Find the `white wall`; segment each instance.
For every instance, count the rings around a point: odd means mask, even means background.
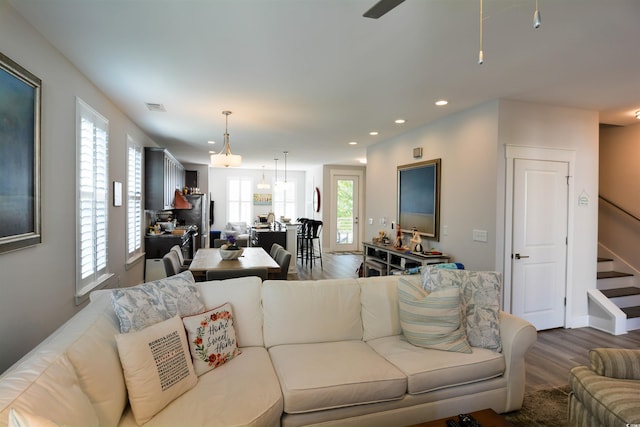
[[[637,217],[640,217],[640,123],[632,126],[620,127],[602,127],[600,131],[599,182],[601,195]],[[601,203],[599,213],[599,241],[618,256],[636,269],[640,271],[640,236],[637,231],[638,227],[637,221],[615,209],[606,203]]]
[[[252,179],[253,183],[253,192],[258,194],[269,193],[273,194],[274,176],[274,170],[265,170],[265,181],[271,184],[271,189],[257,189],[257,185],[262,179],[262,169],[222,168],[209,168],[209,192],[213,201],[215,201],[214,214],[214,222],[210,230],[224,230],[227,222],[226,204],[227,198],[227,179],[237,177],[246,177]],[[297,200],[305,200],[306,174],[304,171],[295,171],[287,170],[287,181],[295,183]],[[273,211],[273,206],[252,206],[254,214],[253,219],[257,219],[257,215],[266,214]],[[302,202],[298,204],[298,212],[294,219],[303,216],[305,211],[305,203]],[[278,170],[278,180],[283,180],[284,176],[283,171]]]
[[[418,130],[370,147],[367,152],[367,186],[365,240],[369,240],[383,230],[393,239],[396,231],[391,229],[391,221],[397,221],[397,166],[437,158],[441,158],[440,241],[424,240],[422,245],[435,248],[452,256],[452,261],[462,262],[469,269],[495,269],[497,184],[497,136],[498,102],[491,102],[451,116]],[[487,230],[489,238],[487,243],[474,242],[472,238],[473,229]],[[415,147],[423,147],[423,158],[414,160],[412,154]],[[387,218],[387,226],[381,224],[381,218]],[[368,218],[373,218],[374,225],[369,225]],[[446,226],[447,235],[442,232]]]
[[[109,120],[109,181],[118,180],[126,186],[126,135],[130,134],[134,139],[144,145],[155,145],[71,64],[30,26],[5,0],[0,0],[0,51],[42,80],[42,125],[41,168],[42,244],[0,255],[0,372],[4,370],[80,309],[75,303],[75,170],[75,97],[80,97]],[[109,286],[137,284],[143,280],[143,261],[126,268],[125,223],[125,206],[109,208],[109,270],[115,275]]]
[[[576,151],[575,174],[572,178],[577,195],[589,194],[590,205],[578,207],[575,199],[570,202],[574,204],[574,214],[570,228],[570,244],[573,249],[568,262],[571,276],[567,326],[573,327],[588,325],[586,289],[595,288],[597,239],[598,148],[598,116],[597,112],[503,100],[490,102],[450,116],[410,133],[372,146],[368,148],[366,218],[373,218],[375,225],[366,225],[365,237],[368,241],[382,229],[394,237],[389,221],[396,219],[397,205],[396,166],[441,157],[442,163],[440,242],[428,241],[428,245],[447,253],[471,270],[492,269],[503,271],[505,223],[505,145],[509,144],[534,147],[544,147],[572,150]],[[472,229],[488,230],[488,243],[473,242]],[[423,159],[413,159],[412,151],[416,147],[423,147]],[[389,218],[386,226],[380,225],[380,218]]]
[[[502,100],[500,104],[499,121],[499,140],[500,156],[504,159],[504,146],[508,144],[523,146],[563,149],[575,151],[575,176],[571,178],[574,189],[574,198],[569,201],[573,216],[569,225],[569,246],[570,250],[567,268],[569,283],[567,327],[588,326],[587,290],[596,288],[598,210],[598,140],[599,136],[598,113],[592,111]],[[589,199],[589,206],[578,206],[577,198],[581,195],[587,195]]]

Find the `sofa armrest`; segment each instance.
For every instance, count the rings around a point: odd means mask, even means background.
[[[504,376],[508,382],[508,394],[505,412],[519,409],[522,405],[524,395],[526,375],[525,368],[525,355],[529,348],[537,341],[537,332],[534,326],[525,320],[511,314],[501,311],[500,314],[500,334],[503,348],[502,352],[505,359],[505,372]]]
[[[636,380],[640,379],[640,350],[611,348],[594,348],[589,353],[590,362],[593,370],[599,375],[617,379],[625,379]]]

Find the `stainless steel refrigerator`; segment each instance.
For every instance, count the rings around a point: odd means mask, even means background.
[[[178,225],[194,225],[198,227],[197,233],[193,235],[192,256],[200,248],[206,247],[207,225],[206,213],[207,211],[207,204],[206,195],[202,194],[192,194],[185,196],[192,207],[191,209],[173,209],[175,219],[176,218]]]

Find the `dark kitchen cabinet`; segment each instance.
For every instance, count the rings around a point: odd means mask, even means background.
[[[262,247],[265,251],[269,253],[273,244],[278,243],[286,249],[286,231],[275,231],[267,229],[263,229],[251,228],[250,232],[251,246],[257,246]]]
[[[173,209],[175,189],[182,191],[184,187],[185,181],[185,172],[184,168],[166,149],[151,147],[145,147],[145,209],[150,210],[162,210]]]

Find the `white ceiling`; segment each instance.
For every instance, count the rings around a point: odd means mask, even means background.
[[[22,15],[160,145],[166,147],[182,162],[208,163],[209,140],[216,140],[215,151],[220,149],[224,127],[223,110],[231,110],[229,129],[232,151],[243,156],[243,167],[271,168],[287,149],[290,170],[321,164],[357,164],[357,159],[365,157],[366,146],[414,129],[449,114],[499,97],[600,111],[601,123],[624,125],[636,122],[634,112],[640,109],[640,0],[538,0],[543,25],[537,30],[532,27],[535,0],[484,0],[484,65],[477,65],[479,45],[479,0],[407,0],[378,20],[361,17],[376,0],[9,0]],[[144,103],[160,103],[167,112],[150,112]],[[450,100],[447,107],[436,107],[433,103],[441,97]],[[408,120],[404,125],[393,124],[396,117]],[[378,130],[379,136],[369,136],[371,130]],[[357,140],[358,146],[346,145]]]

